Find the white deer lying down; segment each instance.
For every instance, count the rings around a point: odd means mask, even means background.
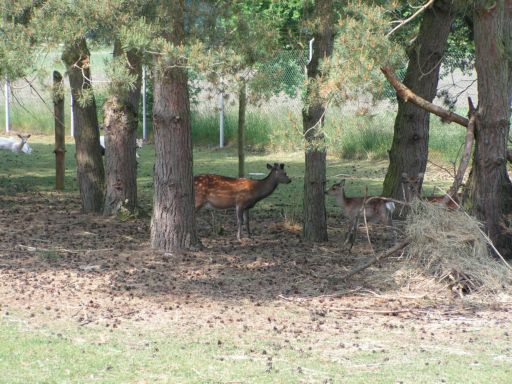
[[[142,139],[137,138],[136,141],[136,158],[138,158],[140,157],[138,151],[142,148],[144,144],[144,140]],[[100,140],[101,152],[104,157],[105,154],[105,147],[106,149],[105,142],[105,136],[101,135],[99,139]]]
[[[17,153],[24,152],[22,153],[30,154],[32,151],[32,149],[27,142],[31,135],[24,135],[18,134],[17,136],[22,140],[18,141],[13,138],[6,138],[0,137],[0,149],[7,150]]]

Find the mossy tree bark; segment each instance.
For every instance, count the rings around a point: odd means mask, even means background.
[[[424,12],[419,34],[414,45],[408,52],[409,62],[403,83],[416,94],[431,103],[436,95],[441,62],[449,35],[452,22],[455,16],[455,10],[451,0],[441,0],[436,2]],[[428,148],[430,113],[411,103],[404,102],[401,98],[398,98],[398,112],[395,120],[393,141],[389,154],[390,164],[384,181],[383,194],[398,199],[403,199],[401,185],[401,177],[404,172],[410,175],[416,175],[425,171],[428,157]]]
[[[320,96],[318,78],[322,75],[320,68],[321,60],[332,55],[334,36],[333,22],[334,14],[332,0],[316,1],[315,7],[316,29],[313,45],[313,55],[307,66],[307,73],[308,81],[304,107],[302,113],[304,134],[306,143],[305,154],[304,201],[303,232],[304,240],[310,242],[321,242],[327,240],[327,229],[325,199],[326,167],[326,150],[323,132],[323,124],[325,109],[325,102]]]
[[[56,158],[56,190],[60,191],[64,190],[65,166],[65,136],[64,113],[64,105],[63,82],[62,75],[57,71],[53,71],[53,92],[54,114],[55,136],[55,147],[54,151]]]
[[[75,132],[77,179],[81,198],[82,210],[87,213],[93,212],[97,213],[102,212],[104,199],[104,188],[105,176],[102,156],[100,151],[98,121],[96,110],[96,104],[91,84],[90,59],[90,54],[85,38],[74,42],[66,44],[62,55],[62,59],[66,66],[73,98],[73,111]]]
[[[153,123],[155,134],[155,149],[156,153],[154,183],[155,187],[153,214],[151,224],[151,243],[152,247],[170,252],[190,249],[200,245],[196,230],[194,202],[194,191],[192,167],[192,148],[190,114],[187,71],[185,67],[178,59],[156,55],[155,62]],[[171,34],[167,37],[174,46],[182,46],[185,42],[185,4],[184,0],[177,0],[168,8],[173,20]]]
[[[109,97],[104,107],[105,152],[106,180],[106,193],[104,211],[105,216],[117,213],[121,207],[134,214],[137,208],[137,172],[136,149],[136,132],[138,121],[138,109],[140,97],[142,73],[141,56],[135,51],[124,52],[119,41],[114,42],[114,59],[119,59],[126,55],[126,61],[120,59],[120,63],[124,62],[130,73],[136,77],[135,86],[129,89],[122,89],[117,95]]]
[[[479,104],[478,102],[475,136],[475,150],[472,171],[468,180],[469,189],[470,211],[485,224],[487,233],[499,251],[508,258],[512,258],[512,236],[509,229],[510,223],[504,222],[504,218],[512,211],[512,186],[507,174],[506,164],[507,154],[507,141],[509,136],[511,91],[510,67],[512,59],[509,55],[511,46],[510,31],[512,20],[512,0],[497,0],[491,8],[487,1],[476,1],[474,13],[474,31],[476,55],[476,64]]]

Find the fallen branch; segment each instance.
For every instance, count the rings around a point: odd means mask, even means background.
[[[396,245],[384,252],[372,258],[361,266],[357,267],[351,271],[340,278],[340,280],[345,280],[356,274],[360,272],[377,262],[403,249],[408,245],[410,241],[408,239]]]
[[[447,122],[455,122],[463,126],[467,127],[469,123],[468,119],[455,113],[451,112],[424,99],[417,95],[397,79],[389,67],[382,67],[381,70],[386,78],[395,89],[398,95],[406,102],[411,102],[419,107],[440,117]]]
[[[462,184],[465,173],[470,161],[474,139],[474,134],[476,119],[477,117],[475,108],[471,98],[468,96],[469,112],[469,119],[466,133],[465,142],[464,153],[461,159],[459,167],[454,178],[453,185],[443,199],[443,204],[448,204],[450,199],[456,196],[459,189]]]

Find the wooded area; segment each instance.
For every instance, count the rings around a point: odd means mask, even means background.
[[[0,383],[400,383],[509,383],[511,375],[512,269],[512,141],[510,134],[512,102],[512,0],[77,0],[10,0],[0,4],[0,78],[6,81],[5,110],[18,107],[0,144]]]
[[[211,82],[230,78],[239,93],[239,176],[244,176],[244,130],[247,94],[258,94],[254,79],[258,77],[257,65],[278,50],[290,44],[289,35],[300,36],[302,44],[311,42],[313,50],[306,69],[308,78],[303,101],[303,128],[305,149],[303,231],[304,241],[321,242],[327,239],[324,193],[326,186],[326,152],[322,127],[329,105],[349,102],[355,95],[376,94],[386,83],[376,75],[380,66],[400,70],[397,58],[405,53],[409,60],[403,83],[414,94],[430,102],[435,98],[443,59],[457,50],[474,61],[478,77],[479,100],[476,109],[474,157],[462,204],[467,210],[485,223],[489,235],[503,254],[511,255],[510,214],[512,209],[511,184],[506,171],[512,94],[511,63],[511,0],[495,0],[491,6],[483,0],[469,2],[437,0],[419,4],[418,12],[412,12],[407,2],[374,1],[361,4],[342,1],[259,3],[241,1],[220,3],[198,2],[135,1],[130,4],[104,2],[93,12],[85,2],[63,3],[49,0],[40,2],[22,1],[5,6],[1,70],[2,76],[14,80],[31,70],[29,57],[36,46],[54,50],[63,45],[62,57],[73,93],[77,172],[83,211],[115,215],[121,208],[133,213],[137,210],[135,135],[143,64],[152,67],[154,94],[153,118],[156,150],[154,203],[150,238],[153,247],[170,251],[197,247],[193,201],[192,151],[188,77],[190,72],[204,73]],[[424,174],[428,157],[430,112],[409,103],[407,97],[399,97],[392,145],[389,151],[389,167],[383,186],[384,196],[401,199],[401,174]],[[114,53],[109,66],[110,94],[104,105],[104,126],[107,148],[105,170],[98,143],[99,137],[94,91],[91,87],[90,44],[111,44]],[[468,125],[450,112],[443,117]],[[466,63],[451,61],[449,65],[462,68]]]

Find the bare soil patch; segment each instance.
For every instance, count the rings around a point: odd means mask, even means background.
[[[236,322],[262,330],[291,327],[287,330],[295,335],[311,329],[328,334],[339,332],[341,322],[354,325],[387,324],[389,319],[400,322],[418,321],[433,325],[459,318],[510,322],[512,315],[509,302],[480,302],[460,300],[443,286],[421,282],[407,287],[398,286],[394,273],[402,259],[398,255],[373,266],[345,282],[338,278],[373,254],[362,232],[350,254],[342,250],[342,234],[347,227],[336,218],[330,218],[330,242],[313,246],[302,242],[299,227],[285,224],[281,218],[268,217],[263,213],[252,216],[253,238],[237,242],[233,212],[216,212],[213,227],[211,213],[206,210],[199,215],[199,228],[204,250],[172,255],[150,249],[148,245],[150,218],[121,222],[116,219],[80,213],[78,198],[73,194],[39,193],[0,197],[0,295],[4,312],[14,309],[26,312],[35,319],[41,317],[75,321],[81,325],[100,324],[116,328],[123,322],[160,322],[172,321],[175,327],[212,327],[219,324]],[[393,244],[390,235],[374,232],[374,246],[378,252]],[[291,311],[299,316],[292,323],[276,325],[276,321]],[[223,235],[214,235],[212,228],[223,229]]]

